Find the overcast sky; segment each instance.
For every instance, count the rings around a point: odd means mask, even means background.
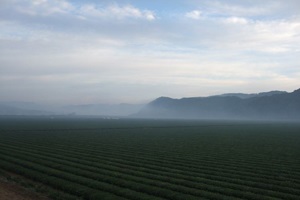
[[[93,103],[144,103],[160,96],[167,96],[175,98],[195,96],[205,96],[230,92],[241,92],[250,93],[274,90],[285,90],[290,92],[300,87],[300,0],[294,0],[150,0],[118,0],[114,1],[104,0],[75,1],[67,0],[0,0],[0,101],[29,101],[43,103],[78,104]]]

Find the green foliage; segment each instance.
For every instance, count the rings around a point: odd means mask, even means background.
[[[299,199],[300,193],[300,151],[298,147],[300,141],[299,124],[280,123],[193,121],[90,120],[66,120],[39,120],[11,122],[1,125],[0,136],[0,169],[16,173],[41,183],[46,187],[53,188],[58,191],[85,199],[200,199]],[[59,192],[47,192],[52,199],[63,199]]]

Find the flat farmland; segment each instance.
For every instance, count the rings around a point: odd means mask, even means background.
[[[230,200],[239,199],[300,199],[300,124],[284,122],[216,121],[152,120],[106,119],[89,118],[83,119],[51,118],[2,118],[0,122],[0,169],[5,172],[11,173],[43,185],[44,190],[50,190],[47,194],[51,199],[131,199],[135,200],[154,199],[186,200],[191,199],[226,199]]]

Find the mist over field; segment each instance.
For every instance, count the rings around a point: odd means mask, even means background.
[[[177,99],[173,99],[168,97],[160,97],[146,104],[96,104],[74,105],[62,106],[46,105],[24,102],[8,102],[0,103],[0,115],[5,116],[45,116],[56,117],[60,116],[73,117],[87,117],[89,116],[109,118],[118,118],[167,119],[196,119],[201,120],[205,119],[216,120],[263,120],[300,121],[300,88],[290,93],[283,91],[274,91],[259,93],[248,94],[238,93],[230,93],[206,97],[193,97]]]

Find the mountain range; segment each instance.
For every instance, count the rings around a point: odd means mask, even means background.
[[[150,118],[160,118],[183,119],[236,119],[281,120],[300,120],[300,89],[290,93],[280,91],[274,91],[255,94],[232,93],[214,96],[204,97],[195,97],[178,99],[174,99],[167,97],[161,97],[156,99],[148,104],[136,114],[134,115],[135,117]]]
[[[127,116],[138,111],[145,105],[141,104],[90,104],[68,105],[56,105],[40,104],[31,102],[13,101],[10,102],[0,102],[0,115],[27,115],[31,116],[50,115],[52,116],[57,115],[64,115],[71,116],[69,115],[88,116]]]
[[[177,99],[166,97],[160,97],[145,105],[139,104],[96,104],[74,105],[57,106],[53,105],[45,105],[28,102],[0,102],[0,115],[4,116],[11,115],[52,115],[75,115],[112,116],[138,118],[176,119],[247,119],[270,120],[300,120],[300,89],[290,93],[282,91],[275,91],[251,94],[237,93],[229,93],[206,97],[193,97]]]

